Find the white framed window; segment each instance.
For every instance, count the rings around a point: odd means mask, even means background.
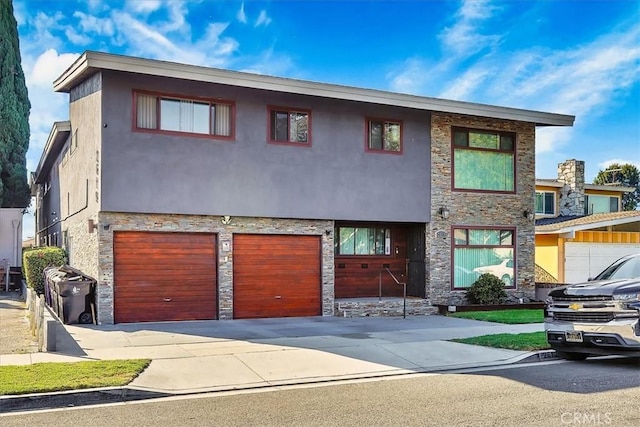
[[[541,215],[555,215],[555,192],[540,191],[536,191],[535,198],[535,213]]]

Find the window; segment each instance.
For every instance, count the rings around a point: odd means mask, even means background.
[[[367,149],[371,151],[390,152],[398,153],[402,151],[402,145],[401,141],[402,131],[401,121],[393,121],[377,119],[367,119]]]
[[[469,288],[483,273],[490,273],[500,278],[504,283],[506,288],[514,286],[514,268],[515,264],[514,251],[514,237],[515,233],[513,229],[490,229],[468,228],[456,228],[454,232],[454,269],[452,273],[452,288],[457,289]]]
[[[464,129],[460,128],[453,128],[453,165],[454,169],[453,184],[454,189],[463,190],[475,190],[497,192],[514,192],[515,174],[515,133]]]
[[[614,196],[589,195],[585,195],[585,215],[601,213],[618,212],[619,210],[619,198]]]
[[[275,107],[270,107],[269,112],[270,120],[269,124],[270,142],[302,144],[309,144],[311,132],[311,120],[310,111],[304,110],[290,110],[285,108]]]
[[[555,215],[555,192],[536,191],[535,208],[535,213],[545,215]]]
[[[337,238],[335,245],[337,255],[377,255],[382,256],[391,254],[391,241],[389,228],[373,227],[338,227],[336,233]]]
[[[233,104],[229,102],[220,102],[215,100],[201,99],[190,99],[178,97],[136,92],[135,97],[135,129],[140,130],[152,130],[170,132],[186,133],[233,138]]]

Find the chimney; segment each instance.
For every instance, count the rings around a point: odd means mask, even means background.
[[[558,181],[565,184],[560,192],[559,207],[561,216],[581,216],[585,215],[585,195],[584,191],[585,177],[584,173],[585,169],[585,162],[572,159],[558,164]]]

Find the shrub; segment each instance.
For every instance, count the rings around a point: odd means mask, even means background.
[[[504,289],[504,284],[500,278],[490,273],[484,273],[470,286],[466,294],[468,300],[473,304],[500,304],[506,299],[507,295]]]
[[[57,267],[66,264],[66,255],[64,250],[58,247],[41,247],[27,251],[23,253],[23,267],[28,288],[35,290],[39,296],[44,293],[44,279],[43,272],[46,267]]]

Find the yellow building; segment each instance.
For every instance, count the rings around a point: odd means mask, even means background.
[[[600,272],[611,263],[622,256],[632,253],[640,252],[640,211],[621,211],[623,193],[635,191],[633,187],[588,184],[584,183],[584,161],[568,160],[558,165],[558,179],[536,179],[536,200],[535,263],[561,283],[574,283],[584,281]]]

